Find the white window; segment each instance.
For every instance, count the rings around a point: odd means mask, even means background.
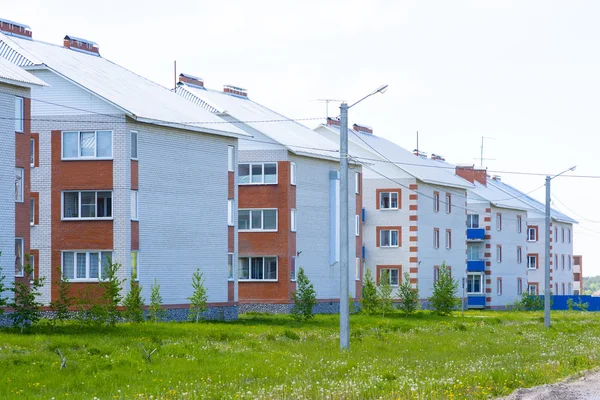
[[[568,231],[568,243],[571,243],[572,241],[571,233],[571,229],[566,230]]]
[[[496,227],[497,231],[501,231],[502,229],[502,215],[499,213],[497,213],[496,216]]]
[[[562,234],[561,232],[561,242],[564,243],[565,241],[565,230],[563,226],[561,229]]]
[[[24,99],[20,97],[15,97],[15,132],[19,132],[20,133],[24,132]]]
[[[483,281],[481,273],[468,273],[467,276],[467,294],[483,294]]]
[[[572,268],[572,260],[571,255],[568,255],[568,265],[567,263],[568,270],[571,270]]]
[[[554,229],[554,242],[558,242],[558,229],[556,226]]]
[[[522,231],[522,218],[521,216],[517,216],[517,233],[521,233]]]
[[[23,277],[24,275],[24,238],[15,238],[15,277]]]
[[[234,226],[234,211],[235,213],[234,207],[235,207],[234,203],[234,199],[228,199],[227,202],[227,212],[228,212],[227,216],[228,226]]]
[[[565,285],[564,281],[561,285],[562,293],[562,295],[565,295]]]
[[[561,255],[561,269],[564,270],[565,268],[565,256],[563,255]]]
[[[521,264],[522,262],[522,249],[521,247],[517,247],[517,264]]]
[[[234,254],[232,253],[228,253],[228,279],[229,281],[233,281],[234,279],[234,267],[233,262]]]
[[[277,184],[277,163],[246,163],[238,165],[238,172],[239,184]]]
[[[291,229],[289,229],[293,232],[296,232],[297,230],[297,210],[293,209],[291,211]]]
[[[30,197],[30,226],[34,226],[35,222],[35,199],[34,197]]]
[[[439,212],[440,204],[440,197],[438,192],[434,192],[433,199],[433,208],[434,212]]]
[[[30,139],[30,167],[35,167],[35,139]]]
[[[235,150],[234,146],[228,146],[228,171],[230,172],[234,172],[235,162]]]
[[[296,281],[297,276],[296,265],[296,257],[291,257],[290,262],[290,280],[292,281]]]
[[[399,231],[397,230],[381,230],[380,233],[380,247],[398,247],[399,245]]]
[[[30,254],[28,262],[31,268],[31,271],[30,282],[33,282],[33,279],[35,279],[35,256]]]
[[[138,251],[131,251],[131,277],[132,281],[139,281],[139,277],[138,258]]]
[[[559,268],[558,254],[555,254],[554,268],[557,269]]]
[[[527,241],[529,242],[533,242],[537,241],[537,229],[534,227],[528,227],[527,230]]]
[[[62,208],[63,212],[62,215],[63,219],[108,219],[112,218],[112,191],[69,191],[63,192],[62,201],[63,199]]]
[[[496,248],[497,256],[497,263],[501,263],[502,261],[502,248],[499,244]]]
[[[480,253],[481,255],[480,246],[478,245],[474,245],[468,244],[467,249],[467,260],[474,261],[476,261],[481,260]]]
[[[440,234],[438,229],[434,229],[433,236],[433,247],[436,249],[438,249],[440,245]]]
[[[137,160],[138,158],[138,132],[136,131],[131,131],[131,144],[130,142],[131,159],[133,159]]]
[[[523,289],[522,284],[522,280],[521,278],[517,278],[517,295],[522,295],[522,291]]]
[[[238,210],[238,227],[239,231],[277,231],[277,209],[266,209],[262,210],[258,209],[259,210]]]
[[[297,181],[296,182],[297,176],[297,167],[295,162],[291,162],[290,165],[290,181],[291,185],[296,185]]]
[[[537,295],[537,285],[530,284],[529,286],[528,284],[528,294],[531,295]]]
[[[24,202],[24,169],[22,168],[15,168],[15,202]]]
[[[360,217],[359,215],[355,215],[355,236],[360,236]]]
[[[131,219],[134,220],[138,220],[139,218],[139,199],[138,190],[131,190],[131,200],[130,198],[131,204],[130,203],[131,213]]]
[[[83,132],[62,132],[62,158],[66,159],[99,158],[108,159],[112,158],[112,131],[87,131]]]
[[[380,209],[398,209],[398,192],[381,192],[380,195]]]
[[[433,282],[436,283],[438,281],[439,277],[439,266],[434,266],[433,275]]]
[[[73,281],[80,281],[91,280],[95,281],[106,278],[106,269],[110,262],[112,255],[112,251],[66,251],[62,253],[62,274],[63,278]]]
[[[527,268],[530,269],[537,269],[537,256],[535,255],[528,255],[527,258]]]
[[[446,194],[446,213],[451,213],[452,204],[451,203],[451,196],[450,194]]]
[[[502,280],[501,278],[497,278],[497,294],[498,296],[502,295]]]
[[[386,272],[387,274],[387,279],[388,283],[392,286],[398,286],[399,284],[399,270],[395,268],[383,268],[381,269],[380,270],[380,284],[385,282],[382,281],[386,278]]]
[[[355,280],[357,280],[357,281],[361,279],[361,258],[357,257],[355,260]]]
[[[451,232],[450,230],[446,230],[445,239],[445,245],[446,249],[451,249],[452,245],[452,241]]]
[[[360,174],[359,172],[355,172],[355,194],[360,194]]]
[[[239,280],[260,281],[264,280],[277,281],[277,257],[241,257],[239,260]]]
[[[479,215],[477,214],[468,214],[467,217],[467,228],[479,228]]]

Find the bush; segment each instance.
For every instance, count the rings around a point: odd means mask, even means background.
[[[144,309],[143,311],[144,300],[141,295],[142,287],[136,282],[131,282],[130,289],[123,302],[123,306],[125,307],[124,316],[126,320],[132,322],[139,323],[144,321]]]
[[[420,306],[419,297],[419,293],[418,288],[412,288],[410,280],[410,274],[407,272],[405,272],[401,283],[398,290],[398,297],[400,301],[399,308],[407,315],[411,314],[418,310]]]
[[[515,302],[515,309],[519,311],[538,311],[544,309],[544,300],[541,296],[537,295],[533,295],[523,291],[521,299]],[[552,304],[552,297],[551,302]]]
[[[306,275],[303,268],[300,267],[297,278],[297,288],[292,295],[293,305],[291,312],[292,317],[297,321],[302,322],[313,318],[313,308],[316,304],[316,292],[312,284]]]
[[[363,294],[361,304],[361,312],[371,315],[376,313],[378,308],[377,288],[370,269],[366,269],[363,288]]]
[[[3,275],[1,265],[0,267],[0,314],[1,316],[4,312],[4,307],[6,307],[8,303],[7,298],[2,294],[7,291],[8,291],[8,289],[5,285],[4,280],[5,280],[5,276]],[[1,257],[1,253],[0,251],[0,255]]]
[[[57,289],[57,296],[56,300],[50,302],[50,308],[55,314],[51,322],[55,325],[58,321],[62,322],[70,318],[69,310],[73,305],[73,297],[70,296],[70,288],[68,284],[68,279],[61,276],[62,274],[61,267],[56,268],[58,279],[54,282]]]
[[[119,314],[118,307],[123,299],[122,292],[122,285],[125,279],[119,279],[117,275],[122,265],[118,263],[114,263],[109,258],[109,260],[104,267],[103,272],[105,272],[105,279],[100,282],[100,286],[104,289],[102,295],[104,314],[104,321],[106,325],[115,326],[119,318]]]
[[[204,282],[203,275],[198,268],[194,273],[192,279],[192,287],[194,291],[191,297],[187,298],[190,300],[190,306],[189,319],[197,323],[201,319],[201,314],[207,310],[207,300],[208,300],[206,288],[204,286]]]
[[[575,309],[575,308],[579,308],[581,311],[585,311],[589,308],[589,303],[587,302],[584,303],[581,299],[581,297],[579,297],[579,302],[575,303],[573,299],[569,298],[567,301],[567,306],[569,311],[571,311]]]
[[[457,298],[458,282],[451,277],[450,270],[446,267],[445,262],[440,266],[438,279],[434,283],[432,296],[429,299],[429,303],[435,313],[442,316],[449,315],[459,304],[460,300]]]
[[[385,317],[386,312],[392,312],[394,308],[393,307],[393,289],[391,285],[390,279],[390,275],[388,270],[383,270],[380,279],[380,283],[379,287],[377,291],[378,307],[380,312],[382,313],[382,317]]]
[[[106,323],[106,311],[104,306],[97,300],[102,297],[99,292],[100,288],[96,287],[93,291],[90,286],[86,286],[78,292],[78,296],[76,303],[77,312],[75,316],[76,321],[78,322],[80,326],[87,325],[91,325],[99,327]]]
[[[13,326],[20,328],[21,332],[26,328],[37,322],[41,317],[41,304],[37,300],[41,294],[39,291],[43,286],[44,278],[37,278],[33,277],[33,269],[29,262],[29,255],[26,256],[26,265],[24,266],[25,278],[25,282],[20,282],[14,281],[13,286],[14,297],[13,302],[8,305],[14,310],[10,315],[13,321]],[[29,278],[30,282],[26,282]]]
[[[148,308],[148,317],[151,321],[156,322],[161,321],[164,317],[165,312],[162,308],[162,304],[163,300],[160,294],[160,286],[157,282],[156,277],[154,282],[151,286],[151,293],[150,304]]]

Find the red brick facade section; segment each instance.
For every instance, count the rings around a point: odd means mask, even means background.
[[[362,285],[363,267],[364,261],[362,257],[363,235],[363,222],[362,218],[363,198],[363,177],[362,173],[358,173],[358,182],[359,192],[356,196],[356,213],[359,217],[359,236],[356,237],[356,242],[355,246],[356,252],[356,258],[360,259],[359,274],[359,279],[355,281],[355,286],[356,300],[360,300],[362,297]]]
[[[15,202],[15,238],[23,238],[23,252],[26,257],[22,260],[23,266],[27,263],[26,259],[30,251],[30,179],[31,175],[30,158],[31,119],[31,100],[28,98],[23,98],[23,108],[24,128],[22,133],[15,132],[15,167],[23,168],[23,202]],[[16,278],[17,281],[28,281],[27,277]]]
[[[476,181],[485,186],[487,185],[487,171],[483,169],[476,169],[472,166],[456,166],[456,174],[462,178],[472,183]]]

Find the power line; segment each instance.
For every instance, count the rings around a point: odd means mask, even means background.
[[[582,219],[587,221],[591,223],[598,224],[600,223],[600,221],[595,221],[582,216],[571,209],[567,206],[565,206],[567,205],[555,196],[557,195],[552,194],[553,199],[557,201],[566,209],[575,215]]]

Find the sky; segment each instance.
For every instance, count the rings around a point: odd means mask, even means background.
[[[60,44],[66,34],[98,42],[102,56],[169,88],[174,85],[174,59],[177,63],[177,71],[202,77],[209,88],[220,89],[225,83],[246,88],[250,98],[291,118],[324,118],[303,123],[312,128],[325,119],[325,104],[316,99],[338,99],[354,102],[383,84],[389,84],[387,93],[372,97],[350,110],[349,121],[372,126],[376,135],[383,136],[410,150],[415,149],[418,130],[420,150],[443,155],[451,164],[479,164],[481,139],[484,135],[484,166],[491,171],[513,171],[554,174],[576,165],[575,175],[600,175],[598,158],[600,93],[600,53],[597,49],[600,32],[600,2],[577,0],[562,1],[542,0],[453,0],[391,0],[215,1],[95,0],[31,0],[26,1],[0,0],[0,17],[30,25],[34,39]],[[600,254],[595,247],[600,241],[600,209],[596,198],[600,193],[600,179],[558,177],[552,181],[553,206],[580,221],[574,232],[574,253],[583,255],[584,276],[600,275]],[[509,174],[500,172],[503,181],[527,192],[544,185],[544,177]],[[531,195],[543,202],[545,195],[543,186]],[[329,116],[337,116],[339,103],[330,103]]]

